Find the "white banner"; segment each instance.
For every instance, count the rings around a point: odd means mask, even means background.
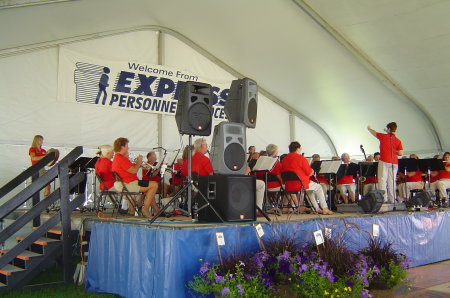
[[[223,107],[226,100],[231,82],[215,82],[207,81],[196,75],[188,72],[163,66],[137,62],[104,60],[84,55],[61,47],[59,53],[58,84],[58,100],[60,101],[101,106],[143,112],[168,114],[175,115],[178,96],[181,86],[178,82],[193,81],[207,83],[212,86],[213,94],[213,119],[217,120],[226,119]]]

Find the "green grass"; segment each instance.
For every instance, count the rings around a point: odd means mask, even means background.
[[[53,286],[42,288],[38,290],[29,290],[15,291],[5,294],[1,295],[2,298],[31,298],[29,297],[38,298],[46,298],[50,297],[59,298],[72,298],[85,297],[118,297],[112,294],[99,294],[86,291],[83,286],[79,286],[74,284],[69,285]]]
[[[51,297],[63,298],[72,297],[76,298],[83,297],[120,297],[112,294],[99,294],[87,291],[84,289],[84,285],[79,286],[75,284],[70,284],[66,285],[50,286],[35,290],[27,290],[13,291],[6,294],[0,295],[3,298],[29,298],[31,297],[36,298],[40,297],[44,298]],[[49,267],[33,279],[29,284],[32,285],[47,283],[58,282],[63,281],[63,269],[56,264]],[[76,258],[72,259],[74,266],[80,261]]]

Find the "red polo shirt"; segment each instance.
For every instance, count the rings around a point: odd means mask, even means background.
[[[415,171],[415,174],[412,176],[407,176],[406,181],[409,182],[420,182],[424,181],[422,179],[422,172],[420,171]]]
[[[37,149],[33,147],[30,147],[29,150],[29,156],[32,152],[36,154],[34,155],[37,157],[45,156],[46,154],[46,150],[42,148],[41,149]],[[33,165],[37,163],[39,161],[37,160],[31,160],[31,164]]]
[[[128,158],[119,153],[116,153],[113,160],[112,165],[112,171],[116,172],[122,180],[125,183],[129,183],[133,181],[138,180],[138,178],[137,174],[135,174],[127,172],[127,170],[131,168],[133,164]]]
[[[97,175],[101,178],[103,182],[100,186],[101,191],[102,190],[107,190],[114,186],[115,180],[115,179],[112,173],[112,161],[107,158],[102,158],[102,157],[97,160],[97,161],[95,165],[95,170]]]
[[[205,176],[209,175],[213,173],[213,168],[209,158],[203,154],[199,152],[195,152],[195,153],[192,158],[192,173],[196,173],[200,176]],[[187,178],[188,172],[188,159],[184,160],[183,159],[182,175]]]
[[[309,179],[311,172],[312,174],[312,169],[309,164],[305,157],[295,152],[293,152],[285,156],[282,161],[282,172],[290,171],[295,172],[302,182],[305,189],[309,189]],[[291,181],[286,183],[284,188],[288,191],[293,191],[300,190],[301,186],[299,181]]]
[[[439,179],[450,179],[450,162],[444,162],[444,165],[446,170],[440,170],[439,173]]]
[[[394,135],[396,134],[390,134],[376,133],[376,137],[379,139],[380,143],[380,160],[387,163],[398,164],[398,157],[396,153],[396,151],[401,150],[403,150],[402,144],[400,140]]]

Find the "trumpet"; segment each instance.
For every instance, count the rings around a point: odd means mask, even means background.
[[[364,183],[366,181],[366,177],[363,176],[359,178],[359,181]]]

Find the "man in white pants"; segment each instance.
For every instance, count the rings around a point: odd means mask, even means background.
[[[370,125],[368,127],[369,132],[380,141],[380,158],[378,166],[378,188],[385,191],[384,196],[384,202],[394,203],[396,195],[395,193],[396,187],[396,176],[398,168],[398,156],[403,156],[403,149],[401,140],[396,137],[395,133],[398,125],[394,122],[387,123],[386,130],[385,128],[386,133],[379,133],[372,129]]]

